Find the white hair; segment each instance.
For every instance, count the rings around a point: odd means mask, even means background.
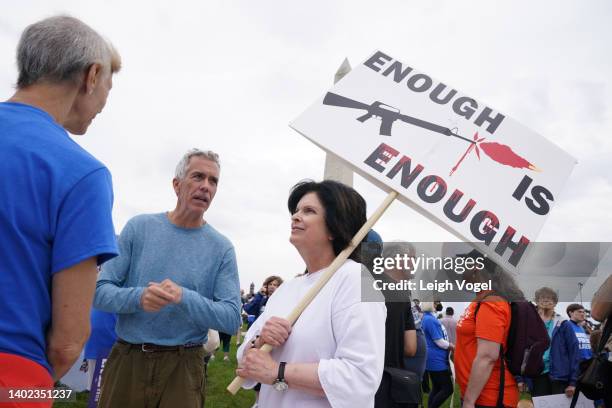
[[[118,71],[121,65],[120,58],[114,47],[92,28],[78,19],[69,16],[61,15],[44,19],[29,26],[22,33],[17,49],[17,64],[19,74],[17,84],[17,88],[24,88],[41,80],[45,80],[53,82],[78,81],[79,77],[94,63],[98,63],[114,72]]]
[[[421,302],[420,305],[420,307],[423,312],[434,312],[435,310],[433,302]]]
[[[193,157],[202,157],[215,163],[216,163],[220,170],[219,155],[216,153],[210,150],[203,151],[196,148],[193,148],[186,152],[179,162],[176,167],[175,174],[175,178],[180,180],[185,177],[189,163],[189,160]]]

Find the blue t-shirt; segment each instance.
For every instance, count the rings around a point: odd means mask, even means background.
[[[113,198],[111,177],[106,167],[73,141],[62,127],[57,124],[49,114],[35,107],[18,103],[0,103],[0,228],[0,352],[23,356],[51,370],[46,357],[46,335],[51,323],[51,287],[52,275],[95,256],[101,264],[118,253],[111,215]]]
[[[583,327],[579,325],[572,321],[571,321],[574,332],[578,341],[578,345],[580,354],[580,360],[586,360],[591,358],[592,354],[589,337],[586,333]]]
[[[235,253],[232,243],[208,223],[198,228],[182,228],[171,223],[165,213],[139,215],[128,221],[119,238],[120,256],[105,264],[98,278],[94,308],[118,314],[117,335],[121,339],[134,344],[151,343],[162,345],[179,345],[189,343],[205,343],[209,328],[225,333],[236,333],[241,322],[240,311],[241,307],[239,281]],[[143,292],[150,282],[162,282],[166,277],[182,287],[182,299],[180,303],[167,305],[157,312],[147,312],[142,309],[141,298]]]
[[[115,328],[117,319],[115,314],[101,311],[96,309],[92,309],[90,317],[91,325],[91,334],[85,346],[84,354],[84,358],[89,359],[95,359],[99,357],[107,357],[110,351],[117,338]]]
[[[441,348],[434,341],[440,339],[448,340],[448,336],[444,327],[436,317],[430,312],[424,312],[421,325],[426,338],[427,348],[427,358],[426,369],[429,371],[440,371],[447,370],[450,368],[448,360],[449,351]]]

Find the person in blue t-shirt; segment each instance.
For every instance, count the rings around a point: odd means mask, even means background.
[[[579,371],[579,363],[592,357],[589,337],[582,326],[586,317],[586,313],[584,307],[579,304],[570,304],[567,308],[567,313],[570,320],[564,321],[561,325],[554,329],[550,349],[550,373],[552,393],[557,394],[564,393],[569,397],[573,396]]]
[[[435,308],[433,302],[421,302],[421,308],[423,315],[421,325],[427,344],[427,358],[426,369],[432,383],[432,388],[429,395],[428,408],[437,408],[443,404],[452,394],[453,390],[452,378],[449,361],[449,352],[454,349],[454,345],[448,341],[448,336],[444,327],[441,323],[434,315]]]
[[[89,333],[89,315],[95,287],[97,266],[118,254],[111,214],[113,201],[111,175],[105,166],[70,138],[68,132],[79,135],[85,134],[94,117],[104,108],[112,83],[112,75],[120,69],[120,59],[113,47],[96,32],[78,19],[66,16],[57,16],[42,20],[27,27],[22,34],[17,49],[18,80],[15,94],[7,101],[0,104],[0,200],[0,355],[0,388],[47,386],[63,376],[78,358]]]

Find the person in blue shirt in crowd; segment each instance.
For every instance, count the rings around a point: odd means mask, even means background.
[[[118,314],[117,330],[118,340],[111,352],[103,373],[101,395],[98,407],[175,407],[178,400],[181,407],[202,407],[204,400],[204,348],[209,328],[226,333],[235,333],[240,325],[240,290],[235,252],[232,243],[203,218],[216,193],[220,174],[219,156],[214,152],[192,149],[186,153],[177,165],[173,185],[177,198],[176,208],[171,212],[136,216],[127,222],[119,238],[120,256],[103,266],[98,280],[94,305],[97,309]]]
[[[423,315],[421,326],[427,343],[427,359],[426,368],[432,383],[432,387],[429,394],[428,405],[429,408],[438,408],[452,395],[453,391],[452,376],[449,361],[449,352],[454,349],[454,345],[448,341],[448,336],[444,327],[441,323],[434,315],[435,308],[433,302],[421,302],[421,308]]]
[[[96,280],[97,266],[118,254],[112,219],[113,192],[110,172],[105,166],[73,140],[68,133],[84,135],[96,115],[103,110],[112,85],[112,75],[120,69],[120,57],[111,45],[99,34],[80,20],[66,16],[56,16],[42,20],[27,27],[22,34],[17,49],[18,79],[16,93],[7,101],[0,104],[0,211],[0,388],[48,388],[66,373],[79,357],[89,333],[89,316]],[[52,406],[49,401],[36,406]]]
[[[584,307],[579,304],[570,304],[567,308],[567,312],[569,319],[554,329],[551,342],[550,355],[550,373],[552,394],[557,394],[564,393],[569,397],[573,396],[579,371],[579,363],[592,357],[589,337],[582,326],[586,318],[586,313]]]
[[[117,338],[115,328],[117,319],[115,314],[101,311],[96,309],[92,309],[91,314],[91,334],[85,346],[84,355],[84,361],[81,370],[87,373],[87,389],[90,390],[94,379],[97,360],[107,358]]]

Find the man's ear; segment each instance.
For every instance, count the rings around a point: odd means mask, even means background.
[[[84,89],[86,94],[91,95],[94,91],[99,81],[101,74],[102,70],[102,66],[98,63],[94,63],[86,70],[85,77]]]
[[[172,182],[174,191],[178,198],[179,188],[179,179],[175,178],[173,178]]]

